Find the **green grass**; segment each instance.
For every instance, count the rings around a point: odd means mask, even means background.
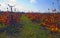
[[[23,23],[23,28],[20,33],[22,34],[17,36],[19,37],[15,37],[18,38],[51,38],[49,34],[48,35],[46,30],[42,30],[41,27],[41,25],[37,23],[34,23],[28,18],[24,15],[23,15],[20,17],[21,21],[22,25]],[[0,33],[0,38],[8,38],[9,36],[5,34],[5,32],[1,34]],[[0,26],[1,27],[6,27],[4,26]]]
[[[1,23],[0,24],[0,28],[5,28],[7,26],[5,24]]]
[[[22,15],[21,20],[24,26],[24,28],[22,32],[21,38],[50,38],[49,34],[48,34],[44,31],[41,29],[39,28],[42,27],[38,24],[33,23],[31,20],[26,17],[27,16]]]

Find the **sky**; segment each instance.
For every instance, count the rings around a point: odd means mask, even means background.
[[[57,0],[0,0],[0,10],[5,11],[7,11],[7,7],[10,12],[10,9],[8,5],[8,4],[12,6],[14,6],[13,8],[13,12],[16,8],[16,11],[20,11],[31,12],[43,12],[48,11],[49,8],[51,12],[52,9],[56,9],[54,8],[58,9],[58,4]],[[58,1],[60,2],[60,0]],[[54,1],[54,5],[53,3]],[[59,3],[59,4],[60,4],[60,3]]]

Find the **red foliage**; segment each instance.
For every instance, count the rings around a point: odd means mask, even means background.
[[[58,14],[54,13],[50,14],[39,14],[30,13],[26,14],[27,17],[32,20],[41,20],[43,21],[39,24],[43,24],[42,25],[47,27],[47,29],[52,30],[52,31],[57,32],[59,27],[58,28],[58,23],[60,20],[60,14],[56,13]]]
[[[9,24],[11,19],[10,12],[4,12],[6,13],[2,13],[0,16],[0,22],[1,22],[7,25],[8,24]],[[16,13],[13,13],[12,17],[13,15],[13,18],[17,21],[15,22],[20,22],[20,14]]]

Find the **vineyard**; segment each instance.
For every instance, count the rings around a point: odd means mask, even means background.
[[[16,13],[12,12],[14,13],[8,12],[1,12],[0,15],[0,38],[60,38],[60,13]]]

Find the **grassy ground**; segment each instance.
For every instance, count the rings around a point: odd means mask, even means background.
[[[31,20],[24,15],[22,15],[21,18],[21,22],[23,26],[23,28],[18,36],[9,36],[5,33],[7,32],[0,33],[0,38],[51,38],[50,33],[49,35],[49,30],[45,30],[41,29],[41,25],[37,23],[32,22]]]
[[[29,19],[25,16],[23,15],[21,18],[21,20],[24,26],[22,33],[21,38],[50,38],[49,33],[48,35],[46,31],[41,29],[41,25],[39,24],[34,23]]]

